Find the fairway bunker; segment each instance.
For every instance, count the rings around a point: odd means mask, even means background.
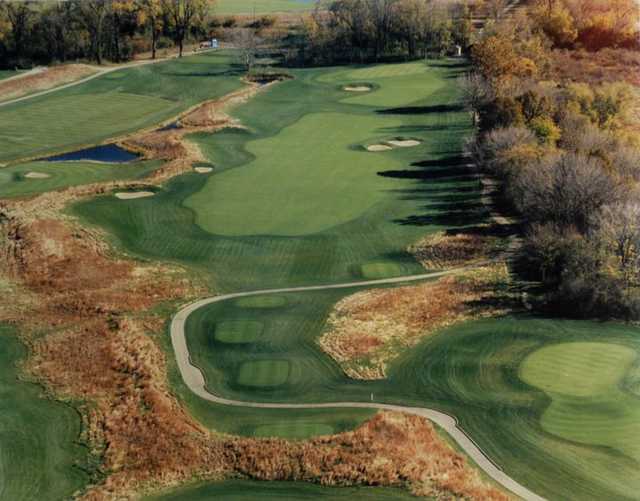
[[[370,92],[374,89],[371,85],[363,84],[353,84],[343,87],[344,92],[345,91],[350,92]]]
[[[31,171],[24,175],[25,178],[32,179],[43,179],[52,177],[48,174],[39,172],[35,172]]]
[[[213,171],[213,168],[211,167],[196,167],[194,169],[196,173],[203,174],[209,173]]]
[[[139,159],[138,155],[127,150],[115,144],[108,144],[80,150],[72,152],[45,158],[44,160],[51,162],[84,161],[89,161],[105,163],[126,163]]]
[[[374,144],[366,146],[366,150],[370,152],[381,152],[388,151],[392,150],[392,147],[388,145],[384,144]]]
[[[405,148],[420,146],[421,142],[414,139],[400,138],[396,138],[385,143],[394,147]]]
[[[115,197],[122,200],[130,200],[143,198],[147,198],[152,196],[156,193],[149,191],[140,191],[138,192],[121,192],[115,193]]]

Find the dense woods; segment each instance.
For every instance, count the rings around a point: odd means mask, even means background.
[[[0,68],[27,68],[37,64],[61,63],[73,60],[92,60],[99,64],[105,59],[116,62],[130,60],[135,53],[148,52],[155,58],[157,47],[177,46],[181,54],[185,40],[199,38],[207,33],[208,16],[215,3],[211,0],[74,0],[42,3],[34,1],[0,0]]]
[[[505,200],[522,215],[527,234],[524,250],[526,269],[546,286],[547,306],[561,311],[587,316],[636,318],[640,316],[640,140],[630,121],[637,88],[630,85],[639,67],[637,47],[638,6],[631,0],[602,1],[547,0],[535,2],[530,8],[486,30],[482,39],[473,46],[472,55],[475,71],[463,80],[467,104],[474,112],[480,131],[468,147],[480,168],[503,181]],[[599,78],[591,80],[589,71],[581,71],[581,54],[586,51],[602,53],[611,64],[605,64]],[[572,62],[573,72],[557,71],[557,59]],[[624,71],[618,71],[615,60],[629,61],[632,65]]]

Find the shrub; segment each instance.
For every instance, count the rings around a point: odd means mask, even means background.
[[[533,132],[541,143],[543,144],[555,146],[560,138],[561,136],[561,131],[551,118],[540,116],[533,119],[529,122],[529,127]]]

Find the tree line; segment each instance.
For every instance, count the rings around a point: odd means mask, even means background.
[[[611,50],[611,57],[624,57],[627,50],[636,50],[638,7],[632,0],[606,2],[588,1],[579,5],[572,0],[539,0],[521,14],[488,28],[472,50],[474,71],[462,80],[466,101],[478,125],[478,134],[468,145],[478,167],[502,181],[504,200],[520,214],[527,235],[523,251],[524,269],[545,286],[546,307],[585,316],[640,318],[640,137],[629,124],[628,112],[636,91],[618,75],[608,75],[610,81],[596,84],[588,81],[555,81],[553,60],[559,49]],[[585,11],[587,4],[593,7],[593,12]]]
[[[456,45],[465,48],[470,45],[473,27],[472,22],[472,9],[464,2],[444,2],[435,0],[334,0],[304,20],[304,34],[299,47],[304,59],[314,63],[325,64],[340,62],[367,62],[399,57],[410,58],[449,54]]]
[[[80,59],[93,60],[100,65],[106,59],[117,62],[131,59],[135,53],[149,51],[154,59],[159,46],[176,45],[181,56],[185,40],[194,37],[200,37],[207,32],[207,18],[214,4],[213,0],[74,0],[51,2],[0,0],[0,68],[29,67],[35,64],[48,64]]]

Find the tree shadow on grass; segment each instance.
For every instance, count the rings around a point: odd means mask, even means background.
[[[421,106],[402,107],[377,110],[375,113],[389,115],[420,115],[438,113],[459,112],[464,110],[464,106],[460,104],[449,104],[445,105]]]

